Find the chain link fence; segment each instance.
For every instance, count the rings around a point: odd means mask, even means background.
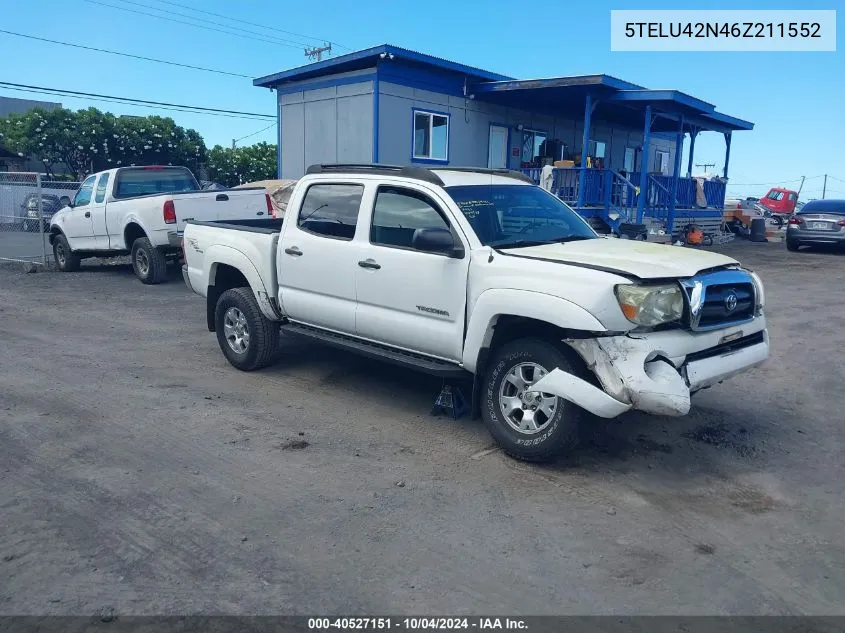
[[[45,180],[40,174],[27,172],[0,172],[0,261],[17,261],[45,265],[49,260],[52,250],[48,240],[49,226],[52,215],[68,204],[80,186],[79,182]]]

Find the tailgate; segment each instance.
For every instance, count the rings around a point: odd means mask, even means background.
[[[269,217],[265,193],[264,189],[216,190],[174,195],[173,200],[177,218],[176,231],[183,232],[187,221],[203,221],[257,219]]]

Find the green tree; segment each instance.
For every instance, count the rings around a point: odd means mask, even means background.
[[[75,111],[59,108],[52,110],[35,109],[24,114],[13,114],[0,119],[0,142],[7,148],[20,154],[41,159],[48,175],[54,176],[57,168],[63,165],[79,179],[90,173],[119,166],[158,164],[185,165],[194,171],[205,162],[207,151],[203,140],[197,131],[179,126],[169,117],[150,116],[146,117],[118,116],[91,108]]]
[[[234,148],[225,148],[219,145],[214,146],[208,153],[208,175],[210,180],[230,187],[245,183],[276,178],[277,169],[277,145],[262,142],[249,146]]]

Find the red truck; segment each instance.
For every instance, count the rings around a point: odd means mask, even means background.
[[[798,199],[798,192],[791,190],[780,188],[771,188],[767,194],[759,200],[759,204],[775,214],[790,215],[794,212]]]

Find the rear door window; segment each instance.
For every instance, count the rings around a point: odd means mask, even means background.
[[[109,180],[109,174],[108,172],[101,175],[97,184],[95,198],[95,203],[102,203],[105,197],[107,185]]]
[[[297,221],[298,228],[320,236],[350,241],[354,236],[364,190],[364,185],[338,183],[312,184],[306,192]]]

